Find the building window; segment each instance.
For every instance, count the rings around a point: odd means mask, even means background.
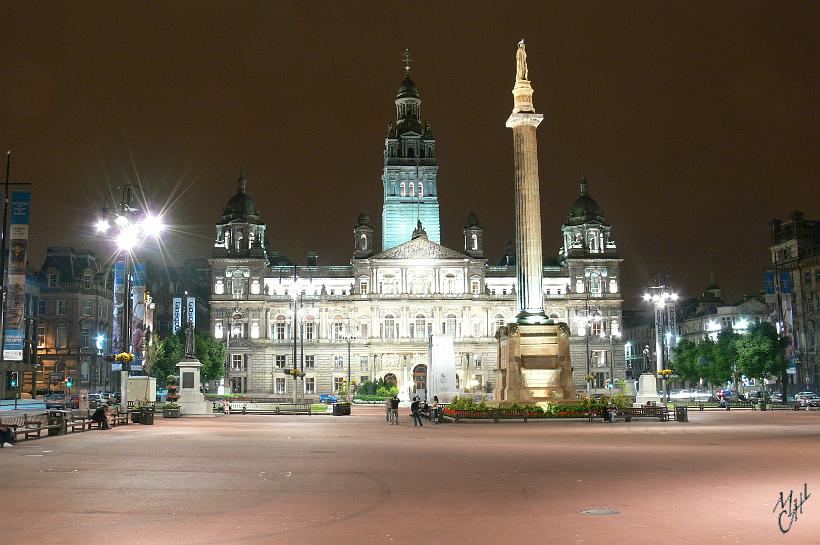
[[[243,354],[231,354],[231,367],[232,371],[240,371],[245,370],[244,362],[245,360]]]
[[[396,331],[396,327],[395,318],[389,314],[384,317],[383,332],[382,337],[386,339],[393,339],[397,337]]]
[[[368,325],[367,323],[364,323],[360,324],[360,338],[364,338],[364,339],[368,338]]]
[[[259,337],[259,326],[258,322],[254,321],[251,325],[251,338],[256,339],[260,338]]]
[[[448,314],[446,318],[445,325],[445,329],[444,333],[448,335],[457,336],[457,317],[453,314]]]
[[[499,314],[498,313],[495,317],[495,328],[496,332],[502,327],[505,325],[505,321],[503,317]]]
[[[400,185],[400,193],[401,197],[405,197],[406,195],[406,188],[405,183],[403,180]]]
[[[334,368],[339,369],[345,368],[344,367],[344,357],[341,355],[334,355]]]
[[[92,301],[83,301],[83,316],[92,316],[93,314],[93,310]]]
[[[313,316],[307,316],[303,322],[303,332],[305,340],[314,340],[315,336],[315,324]]]
[[[67,345],[67,330],[66,326],[57,326],[56,331],[56,344],[55,342],[57,348],[65,348]]]
[[[88,328],[82,328],[80,338],[80,346],[83,348],[90,348],[90,334]]]
[[[285,322],[285,318],[282,314],[276,317],[276,321],[274,326],[275,330],[275,334],[274,335],[276,340],[284,340],[286,332]]]
[[[284,355],[276,355],[275,358],[275,364],[276,368],[280,369],[284,369],[286,366],[286,356]]]
[[[51,288],[56,288],[57,286],[57,274],[55,273],[48,273],[48,287]]]
[[[591,350],[590,353],[590,365],[597,367],[603,367],[607,366],[607,350]]]
[[[225,287],[224,285],[224,281],[221,279],[217,279],[217,280],[214,287],[214,293],[218,295],[224,294]]]
[[[476,295],[480,294],[480,281],[476,280],[472,280],[474,281],[471,281],[471,294]]]
[[[333,393],[339,393],[344,382],[344,378],[342,377],[334,377],[333,384]]]
[[[606,388],[607,383],[607,379],[608,373],[606,372],[596,372],[592,374],[595,376],[594,383],[594,388]]]
[[[251,294],[260,294],[260,283],[258,279],[253,279],[251,285]]]
[[[316,394],[315,385],[315,378],[311,377],[306,377],[304,380],[304,394]]]
[[[91,289],[92,287],[92,278],[91,274],[85,274],[83,278],[83,285],[84,289]]]
[[[480,354],[473,354],[473,364],[474,368],[481,368],[482,366],[482,355]]]
[[[42,299],[38,301],[38,314],[40,315],[44,315],[48,313],[48,302]]]
[[[447,294],[454,294],[458,293],[457,288],[457,284],[455,275],[451,274],[447,274],[445,277],[445,289]]]
[[[367,370],[368,368],[368,356],[360,356],[360,369],[363,370]]]
[[[304,358],[304,365],[305,369],[313,369],[315,366],[315,356],[313,355],[305,355]]]
[[[369,285],[367,281],[361,281],[360,284],[359,293],[362,294],[367,294],[368,292]]]
[[[342,340],[344,337],[344,325],[343,320],[341,316],[336,316],[332,327],[333,337],[334,340]]]
[[[286,379],[283,377],[275,377],[275,394],[286,394]]]
[[[39,325],[37,331],[37,343],[38,348],[44,348],[46,345],[46,325]]]
[[[592,272],[589,277],[589,293],[593,296],[600,296],[602,292],[601,279],[600,274],[596,272]]]
[[[424,186],[422,181],[420,180],[418,183],[418,196],[419,198],[423,198],[424,196]]]
[[[65,315],[66,311],[66,301],[64,300],[57,300],[56,303],[56,314],[59,315]]]
[[[591,324],[590,328],[592,336],[601,336],[603,333],[603,321],[599,319],[594,319]]]

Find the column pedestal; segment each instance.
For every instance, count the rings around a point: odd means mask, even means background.
[[[178,401],[181,416],[200,416],[213,415],[204,398],[204,394],[200,390],[201,384],[200,373],[202,365],[197,359],[184,359],[177,364],[180,376],[180,388],[179,393],[180,397]]]
[[[510,324],[499,329],[497,336],[499,343],[499,369],[493,398],[502,404],[515,402],[520,403],[554,402],[574,399],[574,391],[569,344],[569,329],[565,324],[549,325]]]
[[[644,405],[649,401],[653,401],[660,406],[661,402],[661,398],[657,395],[658,388],[656,375],[649,373],[644,373],[639,378],[639,390],[635,404],[637,406]]]

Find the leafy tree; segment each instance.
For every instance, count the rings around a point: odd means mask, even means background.
[[[739,374],[736,366],[737,354],[736,343],[740,335],[730,329],[720,331],[716,342],[712,344],[711,355],[711,360],[708,367],[709,373],[706,378],[714,385],[722,385],[729,381],[729,379],[733,379],[735,384],[738,384]]]
[[[749,327],[747,334],[737,340],[737,361],[739,370],[747,376],[762,380],[775,376],[780,376],[786,369],[789,363],[785,356],[786,349],[789,345],[789,339],[779,334],[771,323],[763,322]]]
[[[689,340],[684,340],[674,348],[674,359],[672,367],[679,378],[690,383],[698,382],[699,380],[707,375],[706,365],[708,359],[705,355],[706,342],[697,344]],[[710,346],[707,350],[711,350]]]
[[[169,335],[155,344],[156,348],[152,350],[152,364],[150,370],[150,374],[162,381],[169,375],[177,375],[177,364],[185,357],[185,335],[184,330],[180,330],[175,334]],[[196,357],[202,364],[201,373],[203,381],[209,381],[221,378],[224,374],[225,361],[227,352],[225,344],[220,342],[207,332],[196,332]]]

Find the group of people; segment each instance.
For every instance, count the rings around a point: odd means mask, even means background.
[[[602,412],[603,422],[615,422],[615,419],[618,413],[618,410],[616,406],[611,404],[608,404],[603,407]]]
[[[423,426],[421,419],[422,412],[429,412],[431,420],[434,424],[438,423],[439,400],[437,396],[434,396],[432,405],[428,405],[426,402],[422,402],[418,396],[414,396],[410,406],[412,420],[415,427]],[[396,394],[385,399],[386,422],[395,425],[399,425],[399,416],[398,412],[400,400]]]

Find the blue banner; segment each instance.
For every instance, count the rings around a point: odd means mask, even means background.
[[[792,294],[792,280],[791,273],[787,271],[780,271],[780,290],[782,294]]]
[[[11,220],[9,232],[9,248],[7,256],[8,268],[8,279],[4,318],[4,342],[3,359],[7,361],[22,361],[23,357],[25,337],[25,280],[31,195],[29,191],[13,191],[11,205]]]

